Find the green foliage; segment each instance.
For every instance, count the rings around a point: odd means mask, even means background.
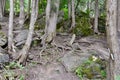
[[[47,3],[47,0],[40,0],[39,3],[39,12],[40,14],[44,12],[45,12],[46,7]]]
[[[10,64],[5,66],[5,68],[4,68],[4,76],[3,76],[5,80],[16,80],[16,77],[17,77],[17,80],[24,80],[24,76],[23,75],[20,75],[20,76],[16,75],[16,73],[10,69],[15,69],[15,68],[18,68],[22,70],[24,68],[23,66],[15,62],[11,62]],[[17,76],[18,76],[18,77]]]
[[[101,17],[97,19],[99,19],[98,22],[98,26],[99,32],[104,33],[106,32],[105,26],[106,26],[105,22],[106,18],[106,14],[104,14],[100,16]]]
[[[22,75],[21,74],[18,80],[24,80],[24,76]]]
[[[5,67],[8,69],[14,69],[15,68],[24,69],[24,67],[22,65],[15,62],[11,62],[10,64]]]
[[[87,18],[84,16],[76,19],[76,26],[74,30],[73,29],[73,33],[77,34],[75,35],[87,36],[92,34],[93,32],[91,28],[90,27],[90,22],[89,18]]]
[[[66,7],[62,9],[64,12],[64,18],[65,20],[68,19],[68,11],[67,7]]]
[[[14,6],[14,10],[16,13],[20,12],[20,1],[19,0],[15,0]]]
[[[85,77],[89,79],[91,79],[94,78],[95,75],[101,75],[101,80],[102,78],[106,78],[106,72],[105,69],[101,69],[101,66],[103,66],[103,64],[100,63],[101,61],[101,60],[93,56],[93,57],[91,57],[80,66],[75,71],[76,74],[82,80]],[[100,62],[99,61],[100,61]],[[99,62],[99,63],[98,62]],[[104,64],[105,65],[105,64]],[[105,67],[104,68],[105,68]]]

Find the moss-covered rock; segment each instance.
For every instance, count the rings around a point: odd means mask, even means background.
[[[89,79],[95,79],[99,77],[101,79],[105,78],[106,76],[105,66],[103,65],[105,65],[104,61],[103,61],[98,58],[95,60],[93,59],[95,58],[90,57],[89,60],[88,60],[82,64],[82,65],[77,68],[75,72],[76,72],[76,73],[80,78],[84,78],[85,77]],[[103,68],[103,66],[104,66],[104,67]]]

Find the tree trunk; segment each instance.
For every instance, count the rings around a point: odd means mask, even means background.
[[[6,0],[0,0],[0,18],[2,19],[4,14],[5,4]]]
[[[20,0],[20,11],[19,20],[19,24],[21,30],[23,28],[25,16],[24,11],[24,0]]]
[[[110,70],[109,68],[110,74],[109,72],[110,75],[108,79],[111,80],[119,80],[120,78],[120,56],[119,51],[120,53],[118,40],[117,33],[117,25],[118,27],[117,22],[117,0],[108,0],[107,3],[107,21],[106,25],[107,29],[107,39],[109,46],[110,52],[110,56],[109,60],[110,60],[109,64]]]
[[[9,25],[8,38],[8,51],[11,52],[13,43],[13,20],[14,12],[14,8],[13,4],[14,6],[13,0],[10,0],[10,7],[9,20]]]
[[[27,13],[27,18],[31,17],[30,16],[30,12],[31,6],[30,8],[31,4],[31,0],[28,0],[28,4]]]
[[[46,19],[45,32],[44,30],[45,34],[44,34],[41,44],[42,42],[43,47],[45,47],[45,41],[47,37],[47,33],[48,35],[47,30],[47,29],[49,25],[50,14],[51,6],[51,0],[47,0],[46,13]]]
[[[68,0],[68,17],[70,20],[71,16],[71,0]]]
[[[19,54],[18,59],[19,59],[18,63],[23,63],[26,59],[28,52],[29,49],[32,41],[32,37],[34,30],[34,25],[36,21],[38,13],[38,4],[39,0],[33,0],[32,3],[32,10],[31,15],[30,24],[28,36],[25,44],[23,48]]]
[[[117,24],[118,24],[117,28],[120,33],[120,1],[118,0],[118,4],[117,7],[118,5],[117,9],[118,13],[117,11],[118,16],[117,14],[118,17],[117,18],[118,21]]]
[[[2,4],[2,0],[0,0],[0,19],[4,18],[3,17],[3,11]]]
[[[6,0],[2,0],[2,12],[4,16],[5,6]]]
[[[98,28],[98,21],[99,11],[98,4],[98,0],[95,0],[95,14],[94,27],[94,33],[99,33]]]
[[[71,29],[74,28],[75,28],[75,0],[72,0],[72,22]]]
[[[50,4],[52,4],[50,11],[47,11],[51,13],[46,14],[47,17],[46,20],[47,22],[46,22],[46,25],[47,25],[47,31],[46,31],[47,37],[46,37],[46,42],[48,42],[48,43],[52,41],[56,34],[56,24],[57,24],[57,17],[58,17],[59,5],[60,4],[60,0],[52,0]],[[49,3],[48,3],[49,4]],[[49,6],[49,5],[48,6]],[[47,20],[48,19],[48,20]]]

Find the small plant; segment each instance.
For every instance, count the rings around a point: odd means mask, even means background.
[[[76,26],[74,30],[73,29],[73,33],[77,34],[75,35],[86,36],[91,35],[93,32],[91,28],[90,27],[90,23],[89,18],[85,17],[80,17],[82,18],[77,18],[76,21]]]
[[[24,76],[22,75],[21,74],[18,80],[24,80]]]
[[[79,80],[83,80],[85,78],[91,79],[95,78],[96,75],[100,75],[100,77],[101,79],[106,78],[106,71],[104,66],[104,68],[100,68],[104,65],[106,64],[100,63],[103,61],[98,58],[94,56],[91,57],[80,66],[75,70],[76,75],[81,79]]]
[[[17,78],[17,80],[24,80],[24,76],[23,75],[20,75],[20,77],[18,77],[14,71],[12,71],[12,69],[19,68],[21,70],[25,68],[21,65],[15,62],[11,62],[9,65],[5,66],[5,68],[4,68],[4,76],[3,77],[4,77],[4,80],[15,80]],[[18,77],[18,78],[17,77]]]
[[[23,65],[19,64],[15,62],[10,62],[10,64],[4,67],[8,68],[6,69],[11,69],[18,68],[22,70],[23,69],[24,69]]]

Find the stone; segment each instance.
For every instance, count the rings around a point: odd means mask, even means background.
[[[15,45],[18,46],[24,44],[27,38],[28,34],[29,31],[27,30],[21,30],[23,31],[19,31],[21,32],[17,34],[14,40],[15,41]]]
[[[9,58],[10,59],[8,54],[4,54],[0,53],[0,65],[1,63],[5,63],[9,62]]]
[[[72,72],[76,70],[75,69],[81,65],[87,60],[89,60],[87,59],[91,56],[89,54],[81,52],[82,53],[76,54],[72,51],[71,51],[67,53],[60,59],[61,62],[65,67],[68,72]]]
[[[0,47],[0,64],[1,64],[9,62],[10,58],[8,54],[7,55],[7,51],[6,51]]]

